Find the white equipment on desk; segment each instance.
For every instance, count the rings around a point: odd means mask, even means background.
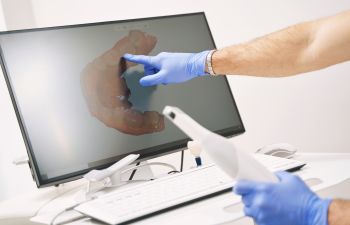
[[[140,219],[158,212],[174,208],[196,201],[231,191],[235,181],[219,168],[213,164],[211,165],[201,166],[184,172],[164,177],[128,188],[114,191],[109,194],[101,196],[96,199],[86,203],[82,204],[75,208],[79,212],[109,224],[117,224],[126,222],[130,222],[136,219]],[[302,167],[305,163],[294,160],[258,154],[254,154],[254,158],[267,167],[270,171],[289,170],[294,170]],[[235,219],[243,218],[243,212],[235,214]]]
[[[286,159],[265,155],[261,157],[252,155],[239,151],[226,139],[209,131],[201,126],[188,116],[178,109],[173,107],[165,107],[163,113],[186,132],[191,138],[201,143],[201,147],[211,155],[220,168],[214,165],[202,166],[196,168],[179,174],[172,175],[122,190],[117,190],[107,195],[102,196],[89,202],[82,204],[75,208],[79,212],[110,224],[117,224],[131,221],[162,211],[180,206],[187,203],[226,192],[230,191],[235,182],[235,178],[242,178],[269,181],[276,181],[272,172],[279,170],[288,170],[301,168],[305,164],[295,160]],[[244,212],[239,212],[236,216],[237,219],[244,216]],[[218,150],[218,147],[223,150]]]
[[[138,154],[130,154],[107,168],[102,170],[93,170],[83,176],[88,181],[86,189],[83,194],[83,199],[81,200],[87,200],[91,198],[93,194],[100,190],[101,190],[106,187],[117,186],[122,185],[121,177],[122,169],[134,162],[140,155]]]

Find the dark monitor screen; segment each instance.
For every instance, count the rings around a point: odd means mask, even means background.
[[[120,57],[125,53],[155,55],[160,52],[198,52],[215,47],[204,13],[189,14],[131,20],[35,29],[1,32],[0,39],[2,67],[25,142],[34,176],[39,187],[66,182],[80,177],[89,170],[108,166],[130,153],[139,153],[142,160],[177,151],[186,146],[188,139],[185,134],[164,118],[161,113],[165,105],[171,105],[179,107],[208,129],[226,136],[236,135],[244,132],[244,127],[225,76],[213,77],[205,76],[181,84],[140,87],[139,80],[144,74],[142,66],[124,62]]]

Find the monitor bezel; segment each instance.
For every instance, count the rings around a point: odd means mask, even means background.
[[[64,175],[44,180],[40,175],[40,171],[30,142],[28,133],[25,126],[25,123],[17,103],[16,97],[12,88],[10,77],[7,73],[7,69],[1,46],[0,44],[0,63],[8,89],[17,119],[25,145],[29,160],[28,162],[33,178],[35,181],[38,188],[46,187],[60,184],[79,179],[87,172],[93,169],[102,169],[111,165],[113,163],[107,163],[103,165],[87,169],[77,171]],[[201,15],[203,16],[209,32],[211,40],[215,49],[216,46],[205,12],[192,12],[194,13],[189,13],[142,18],[119,20],[69,25],[46,27],[15,30],[5,31],[1,31],[0,35],[15,33],[34,32],[39,31],[65,29],[68,28],[85,27],[97,25],[103,25],[116,23],[142,21],[146,20],[167,18],[196,15]],[[140,157],[137,161],[142,161],[168,154],[180,151],[186,148],[187,142],[189,138],[184,139],[162,145],[155,146],[151,148],[147,148],[134,153],[140,153]],[[224,129],[214,131],[226,137],[234,136],[242,134],[246,131],[243,123],[236,103],[234,98],[228,81],[226,77],[224,77],[225,81],[230,93],[233,105],[236,108],[240,124],[239,126],[231,127]],[[116,161],[126,156],[128,154],[124,154],[116,157]]]

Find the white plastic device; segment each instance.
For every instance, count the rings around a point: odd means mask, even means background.
[[[117,186],[122,184],[121,179],[121,175],[123,167],[124,168],[135,161],[139,156],[139,154],[130,154],[107,168],[102,170],[92,170],[83,176],[88,182],[86,190],[84,194],[84,199],[89,199],[92,195],[93,194],[102,189],[109,186]]]
[[[21,165],[29,163],[29,159],[28,156],[20,156],[22,157],[18,157],[13,160],[13,164],[17,166],[17,165]]]
[[[278,180],[276,176],[250,155],[236,148],[234,144],[224,137],[214,133],[203,127],[180,109],[172,106],[166,106],[163,110],[163,114],[187,135],[193,140],[200,143],[204,151],[206,151],[216,165],[218,166],[231,177],[237,179],[246,179],[260,181],[277,182]]]
[[[284,158],[290,158],[297,152],[297,148],[292,145],[288,143],[275,143],[277,144],[273,144],[265,146],[261,148],[256,151],[258,153]]]

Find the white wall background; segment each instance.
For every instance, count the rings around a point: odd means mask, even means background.
[[[229,78],[231,86],[247,131],[244,135],[237,137],[233,140],[239,148],[252,151],[264,145],[283,141],[291,143],[298,147],[300,151],[319,152],[350,152],[350,87],[350,61],[324,70],[289,78],[274,79],[233,76]],[[350,0],[283,0],[221,0],[217,1],[207,0],[196,1],[182,0],[158,0],[136,1],[102,0],[27,0],[25,4],[32,2],[32,9],[28,11],[27,18],[31,18],[32,23],[31,27],[39,27],[145,17],[201,11],[205,11],[215,40],[218,48],[240,42],[249,40],[253,38],[299,22],[333,14],[350,8]],[[0,85],[0,200],[34,187],[26,167],[15,167],[10,164],[12,157],[26,153],[19,129],[3,77],[1,75]],[[13,21],[15,17],[7,18],[8,28],[14,29],[31,26],[23,22],[23,11],[21,15],[17,15],[22,21]],[[11,15],[16,14],[17,10],[10,7]],[[13,178],[14,173],[19,176],[19,181]],[[16,1],[19,8],[22,1]],[[177,155],[173,160],[177,162]]]

